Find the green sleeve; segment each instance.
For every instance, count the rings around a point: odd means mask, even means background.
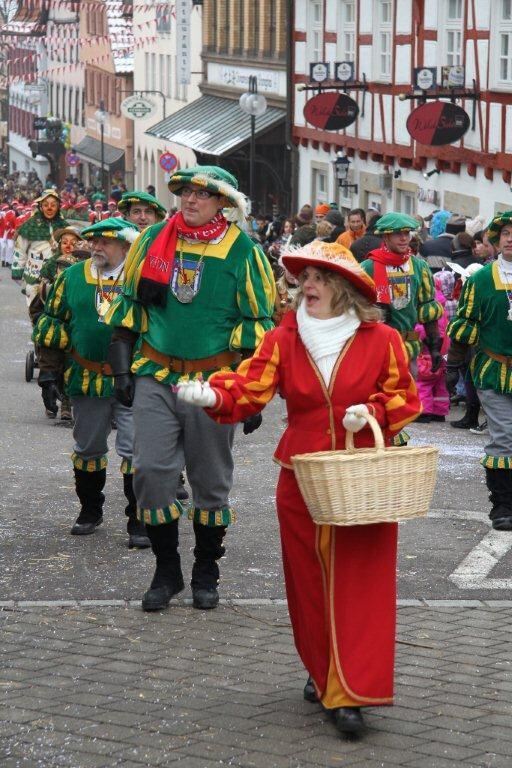
[[[464,284],[455,316],[448,325],[447,332],[450,338],[461,343],[469,345],[473,345],[477,343],[479,338],[479,327],[481,320],[481,307],[476,295],[474,279],[470,276]]]
[[[422,324],[437,320],[442,316],[444,311],[442,305],[435,298],[435,288],[431,271],[427,264],[417,259],[415,261],[415,267],[419,267],[419,273],[420,283],[418,293],[418,322]]]
[[[274,327],[272,316],[274,310],[275,296],[275,282],[270,264],[264,253],[258,245],[254,245],[241,265],[238,276],[237,293],[238,306],[242,319],[234,328],[230,340],[230,349],[255,349],[261,341],[266,331]]]
[[[124,327],[135,333],[144,333],[148,329],[146,308],[137,300],[137,289],[147,249],[155,236],[150,236],[151,226],[137,237],[129,251],[126,259],[124,281],[121,293],[115,297],[104,319],[106,324],[117,327]]]
[[[32,336],[34,343],[44,347],[49,347],[67,351],[71,348],[68,324],[72,314],[67,306],[65,289],[66,285],[64,271],[56,280],[49,294],[44,310],[35,327]]]

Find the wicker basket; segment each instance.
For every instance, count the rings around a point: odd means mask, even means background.
[[[346,432],[346,451],[329,451],[296,455],[292,459],[295,475],[304,500],[315,523],[346,526],[398,521],[426,515],[430,505],[436,480],[438,457],[438,449],[432,446],[420,447],[385,447],[382,433],[375,417],[367,416],[375,441],[375,448],[354,449],[353,433]]]

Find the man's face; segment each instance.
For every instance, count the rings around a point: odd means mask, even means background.
[[[397,232],[384,235],[384,240],[389,250],[400,255],[407,253],[410,245],[410,232]]]
[[[49,196],[40,203],[41,209],[45,218],[50,220],[54,218],[57,214],[59,209],[59,204],[57,199],[53,196]]]
[[[121,264],[125,257],[129,247],[129,243],[115,238],[101,237],[97,237],[92,240],[92,252],[91,256],[96,267],[100,270],[111,268],[113,269]]]
[[[512,225],[507,225],[503,227],[500,233],[499,246],[499,250],[503,256],[504,259],[508,261],[512,261]]]
[[[126,219],[137,226],[141,230],[157,222],[157,216],[154,208],[144,203],[132,203],[126,216]]]
[[[348,221],[349,227],[351,231],[355,232],[359,231],[364,227],[364,223],[362,217],[358,214],[353,214],[349,216]]]
[[[181,211],[187,225],[195,227],[202,226],[210,221],[224,205],[224,199],[222,196],[214,195],[201,187],[196,185],[188,185],[181,190]]]

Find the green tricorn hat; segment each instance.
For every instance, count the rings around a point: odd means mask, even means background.
[[[247,197],[238,189],[238,183],[235,177],[224,169],[217,166],[195,166],[177,171],[170,177],[168,185],[171,192],[179,196],[182,188],[187,185],[196,185],[216,195],[223,196],[227,199],[227,207],[232,207],[238,210],[238,218],[242,220],[247,216]]]
[[[405,214],[394,212],[390,212],[379,218],[375,227],[375,233],[380,234],[389,234],[397,232],[416,231],[420,225],[417,220]]]
[[[96,223],[82,230],[81,235],[83,239],[89,239],[102,237],[118,239],[129,243],[133,243],[139,234],[139,229],[135,225],[128,221],[119,217],[112,217]]]
[[[498,243],[502,228],[506,225],[512,225],[512,211],[506,211],[498,214],[492,219],[487,228],[487,236],[490,243],[494,245]]]
[[[126,213],[131,205],[135,203],[144,203],[154,209],[156,215],[159,220],[163,220],[167,213],[165,207],[153,196],[147,193],[140,191],[130,191],[123,194],[119,203],[118,204],[118,208],[121,212]]]

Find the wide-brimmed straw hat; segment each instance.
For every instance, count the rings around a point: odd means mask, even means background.
[[[335,272],[348,281],[372,303],[376,302],[377,298],[375,285],[373,280],[361,267],[350,251],[342,245],[337,243],[328,243],[316,240],[301,247],[288,246],[281,251],[282,263],[289,272],[296,277],[308,266],[312,266],[318,269],[324,269]]]

